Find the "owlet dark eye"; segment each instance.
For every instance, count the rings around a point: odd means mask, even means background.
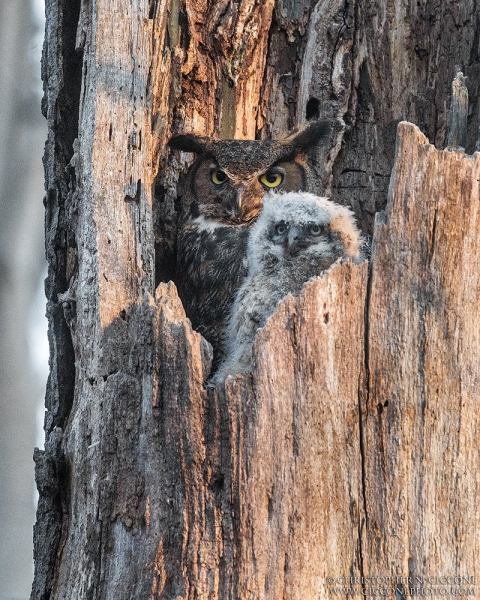
[[[223,184],[227,179],[228,177],[224,171],[220,170],[213,170],[211,173],[211,179],[214,184],[219,185]]]
[[[277,187],[281,184],[283,180],[283,176],[281,173],[271,172],[267,172],[260,176],[259,180],[265,187],[269,188],[273,188]]]
[[[275,233],[278,235],[282,235],[287,232],[288,227],[286,222],[282,221],[275,226]]]
[[[309,227],[309,233],[314,236],[316,236],[320,235],[322,231],[322,227],[316,224],[311,224]]]

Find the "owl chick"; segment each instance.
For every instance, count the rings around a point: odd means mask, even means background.
[[[362,240],[351,211],[324,198],[305,193],[289,193],[278,196],[269,195],[265,198],[262,212],[250,233],[247,250],[248,273],[235,298],[228,324],[225,346],[225,358],[214,379],[215,384],[229,375],[242,372],[250,368],[252,360],[253,344],[257,329],[264,326],[268,318],[272,315],[280,301],[288,294],[298,295],[308,279],[319,275],[340,257],[348,257],[359,263],[363,259],[361,251]]]
[[[197,154],[197,158],[188,171],[177,241],[177,261],[175,282],[187,314],[195,328],[213,345],[215,353],[214,366],[221,360],[222,342],[229,312],[236,292],[246,274],[245,258],[247,241],[250,227],[261,213],[264,195],[272,190],[284,192],[306,190],[309,169],[306,153],[328,135],[329,127],[326,122],[314,122],[284,138],[270,141],[216,140],[191,134],[176,135],[169,142],[169,147]]]

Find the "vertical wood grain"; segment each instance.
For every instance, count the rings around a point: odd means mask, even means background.
[[[377,217],[374,240],[371,292],[368,313],[368,394],[364,409],[367,527],[363,544],[366,569],[372,574],[393,575],[397,566],[402,574],[475,576],[478,567],[480,515],[477,499],[480,492],[480,478],[476,466],[480,457],[479,399],[480,365],[480,275],[479,264],[480,214],[480,158],[457,152],[437,151],[414,125],[402,122],[399,126],[396,158],[387,210]]]

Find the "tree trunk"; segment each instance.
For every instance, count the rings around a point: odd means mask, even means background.
[[[401,123],[387,211],[376,221],[371,289],[368,311],[368,393],[363,407],[367,525],[364,564],[370,573],[389,573],[393,559],[403,573],[416,574],[474,576],[479,558],[478,544],[480,477],[475,467],[480,455],[479,389],[480,325],[480,273],[478,267],[480,200],[480,156],[466,157],[462,152],[436,151],[414,125]]]
[[[473,49],[479,27],[467,26],[456,52],[440,63],[440,49],[449,45],[463,14],[480,14],[480,9],[467,1],[441,3],[445,21],[432,24],[440,38],[432,48],[426,26],[435,3],[422,4],[422,14],[407,14],[399,1],[385,14],[379,3],[203,4],[192,2],[71,2],[50,0],[43,74],[48,82],[45,104],[50,130],[46,153],[48,283],[52,372],[47,393],[46,450],[35,454],[40,497],[36,529],[36,576],[31,598],[233,598],[324,598],[335,593],[329,588],[352,587],[351,596],[360,598],[377,584],[361,577],[404,577],[398,585],[412,588],[416,577],[472,577],[478,555],[477,464],[480,445],[474,400],[478,400],[480,337],[475,323],[480,295],[477,261],[480,159],[434,148],[414,126],[401,123],[387,209],[376,221],[370,282],[366,265],[337,264],[323,277],[307,284],[300,298],[287,298],[257,337],[253,376],[239,376],[214,390],[204,388],[212,360],[208,344],[189,325],[173,284],[154,284],[171,274],[175,240],[177,188],[180,193],[185,156],[168,156],[164,145],[170,134],[184,129],[227,137],[269,137],[308,117],[340,118],[326,151],[318,151],[318,190],[330,187],[334,198],[353,205],[365,229],[371,226],[373,211],[386,205],[396,123],[405,115],[417,120],[438,142],[445,136],[446,104],[456,64],[468,63],[467,75],[478,73],[479,61]],[[78,18],[76,54],[72,42]]]

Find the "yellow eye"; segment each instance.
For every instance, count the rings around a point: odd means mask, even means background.
[[[260,176],[259,180],[265,187],[269,188],[273,188],[277,187],[281,184],[283,180],[283,175],[280,173],[272,172],[268,172]]]
[[[219,185],[223,184],[227,179],[228,178],[225,172],[221,170],[213,170],[211,173],[211,179],[214,184]]]

